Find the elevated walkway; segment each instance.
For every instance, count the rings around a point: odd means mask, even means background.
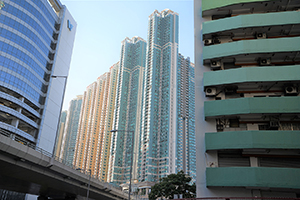
[[[0,188],[8,190],[41,196],[39,199],[47,199],[48,197],[52,199],[84,199],[86,196],[88,188],[88,184],[90,183],[89,194],[89,199],[114,200],[112,199],[119,200],[127,199],[127,194],[105,182],[100,182],[99,180],[92,177],[90,178],[88,172],[79,171],[73,166],[68,166],[62,163],[64,162],[56,158],[50,153],[36,147],[25,146],[21,141],[15,140],[4,134],[0,134]]]

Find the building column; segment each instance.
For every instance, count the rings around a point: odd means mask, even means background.
[[[250,166],[253,167],[258,167],[258,158],[256,157],[250,157]]]
[[[11,125],[17,128],[18,128],[19,123],[19,119],[13,119],[11,123]],[[20,107],[18,107],[16,111],[20,113],[22,112],[22,108]],[[21,101],[24,101],[24,97],[23,100]]]
[[[13,119],[11,123],[11,125],[17,128],[18,128],[19,120],[20,119]]]

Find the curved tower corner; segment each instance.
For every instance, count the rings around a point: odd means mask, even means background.
[[[30,0],[26,1],[12,0],[1,0],[0,19],[0,103],[0,130],[1,134],[7,135],[15,140],[34,148],[37,146],[47,151],[52,153],[54,148],[58,122],[61,111],[62,102],[69,69],[73,45],[76,29],[76,23],[68,11],[65,6],[61,5],[59,1],[52,1]]]

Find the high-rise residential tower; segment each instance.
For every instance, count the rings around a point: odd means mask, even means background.
[[[197,163],[197,197],[204,197],[299,197],[300,192],[300,161],[299,157],[300,147],[300,98],[299,94],[300,78],[300,0],[294,0],[233,0],[229,1],[219,0],[194,0],[195,24],[195,47],[196,107]]]
[[[60,154],[62,150],[63,137],[66,123],[67,115],[67,111],[63,111],[61,114],[59,123],[57,135],[55,144],[55,148],[54,153],[56,157],[60,157]]]
[[[135,37],[131,40],[127,38],[122,42],[122,46],[120,64],[120,70],[117,93],[115,119],[113,129],[111,152],[111,156],[108,181],[117,184],[128,183],[130,177],[131,159],[133,159],[132,170],[132,180],[140,186],[149,188],[152,184],[168,174],[175,173],[182,170],[193,178],[194,182],[196,178],[195,153],[195,122],[194,118],[195,114],[194,109],[195,105],[194,100],[195,91],[194,84],[194,64],[190,62],[189,58],[185,58],[178,53],[178,14],[168,9],[166,9],[161,12],[155,11],[149,16],[148,37],[147,48],[145,42],[141,38]]]
[[[70,101],[65,122],[64,129],[62,133],[62,140],[60,150],[61,151],[57,152],[60,156],[57,156],[67,162],[65,163],[72,164],[73,162],[74,154],[75,150],[77,134],[78,129],[78,125],[80,114],[83,96],[82,95],[78,95],[78,96]]]
[[[76,23],[67,9],[60,1],[30,0],[25,1],[17,0],[2,0],[0,3],[0,99],[1,103],[0,108],[0,130],[9,134],[14,138],[24,143],[29,143],[52,153],[54,148],[58,122],[61,111],[62,99],[70,64],[76,28]]]
[[[146,41],[139,37],[134,37],[131,39],[127,38],[122,41],[120,64],[116,98],[116,103],[113,127],[113,129],[117,131],[112,133],[111,154],[109,173],[109,177],[108,181],[117,184],[121,184],[129,181],[132,155],[134,156],[133,171],[133,179],[137,179],[137,156],[140,149],[139,145],[141,128],[141,115],[143,99],[145,62],[146,56]],[[132,151],[134,148],[134,154]]]
[[[185,174],[187,174],[193,178],[194,183],[196,179],[196,168],[195,129],[195,92],[194,69],[194,64],[190,62],[189,57],[185,58],[179,53],[178,60],[177,87],[177,110],[178,116],[177,120],[176,147],[176,172],[183,170]]]
[[[170,173],[175,172],[175,162],[176,122],[177,117],[176,108],[176,103],[177,99],[176,92],[176,85],[178,54],[178,14],[170,10],[166,9],[161,12],[155,11],[149,16],[147,53],[146,60],[145,85],[143,111],[141,139],[141,151],[139,159],[139,168],[140,172],[139,181],[147,181],[154,182]]]
[[[78,125],[78,130],[76,142],[75,152],[73,161],[74,165],[80,168],[85,170],[90,169],[92,169],[92,167],[87,166],[90,160],[87,156],[88,152],[89,151],[93,150],[92,153],[94,153],[96,148],[95,147],[95,140],[93,140],[93,135],[98,136],[97,132],[96,131],[92,133],[90,132],[95,130],[93,129],[94,125],[94,121],[92,121],[92,114],[94,109],[95,103],[94,104],[96,94],[97,86],[97,82],[93,82],[93,83],[89,85],[84,93],[83,97],[81,110],[80,117]],[[89,145],[91,141],[92,142],[91,147],[93,149],[89,149]],[[91,158],[91,162],[95,161]],[[93,173],[94,175],[94,171],[93,169]],[[100,79],[99,77],[98,80]]]
[[[111,139],[112,135],[111,131],[113,126],[114,116],[115,106],[115,102],[117,91],[117,83],[119,72],[119,62],[118,62],[110,68],[110,79],[107,99],[105,99],[107,105],[106,108],[105,115],[105,119],[104,117],[105,122],[103,125],[103,135],[104,133],[102,144],[102,150],[100,155],[101,159],[99,167],[99,172],[100,180],[107,181],[108,181],[109,162],[111,156],[110,152],[111,146]]]
[[[105,152],[109,152],[110,135],[111,125],[113,121],[112,115],[113,115],[114,106],[113,102],[115,97],[116,83],[118,72],[119,63],[117,63],[110,68],[110,72],[105,73],[97,79],[97,81],[88,86],[86,91],[84,92],[78,127],[78,131],[73,164],[84,170],[91,170],[91,175],[98,177],[101,180],[106,181],[107,168],[109,160]]]

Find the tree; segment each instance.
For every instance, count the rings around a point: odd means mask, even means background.
[[[173,199],[174,195],[178,195],[178,196],[182,194],[183,198],[195,198],[196,196],[196,186],[194,182],[192,185],[189,184],[192,179],[192,178],[186,175],[185,175],[183,171],[181,171],[176,174],[171,174],[164,178],[160,179],[159,183],[157,183],[153,186],[151,187],[151,191],[149,194],[149,198],[150,200],[154,200],[160,197],[163,197],[167,199]]]

